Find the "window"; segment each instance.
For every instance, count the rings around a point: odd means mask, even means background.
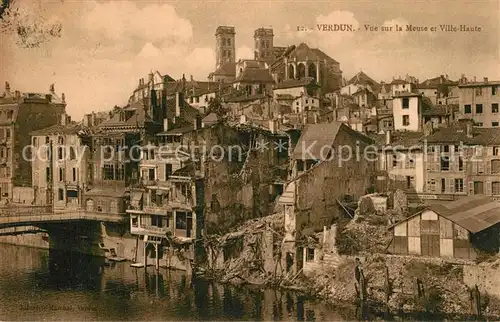
[[[46,169],[46,182],[50,182],[51,180],[51,171],[49,170],[51,170],[48,166]]]
[[[131,221],[132,227],[133,227],[137,228],[138,226],[138,220],[137,216],[133,216],[132,218],[131,216]]]
[[[415,181],[413,176],[406,176],[406,183],[407,189],[411,189],[415,185]]]
[[[72,181],[76,181],[77,180],[76,175],[76,168],[73,168],[72,171]]]
[[[9,139],[11,135],[10,129],[6,129],[6,138]]]
[[[460,146],[458,145],[454,145],[454,152],[457,153],[460,151]]]
[[[482,127],[483,125],[483,123],[481,122],[477,122],[476,125],[478,127]]]
[[[481,96],[482,94],[482,89],[483,88],[479,87],[475,89],[475,92],[476,96]]]
[[[158,215],[152,215],[151,218],[151,225],[156,227],[161,228],[163,227],[162,217]]]
[[[492,182],[492,195],[500,195],[500,182]]]
[[[494,148],[493,146],[493,154],[494,156],[498,156],[500,154],[499,151],[500,153],[500,148],[499,146],[495,146]]]
[[[62,147],[58,147],[57,152],[58,150],[58,160],[62,160],[64,158],[63,153],[63,149]]]
[[[124,180],[125,176],[124,165],[123,165],[116,167],[116,173],[115,180]]]
[[[315,252],[314,248],[307,248],[306,251],[306,262],[310,262],[314,261],[314,252]]]
[[[441,157],[440,166],[441,171],[449,171],[449,158],[447,157]]]
[[[103,168],[103,180],[114,180],[114,167],[113,165],[109,165],[105,164]]]
[[[304,171],[304,164],[303,160],[297,160],[297,171],[302,172],[300,171]]]
[[[229,37],[227,40],[227,45],[230,46],[231,44],[231,40]]]
[[[491,173],[494,174],[499,174],[500,172],[500,160],[491,160]]]
[[[148,169],[148,180],[154,181],[155,179],[155,169]]]
[[[499,111],[499,104],[497,103],[492,103],[491,110],[492,108],[492,113],[498,113]]]
[[[459,157],[458,161],[459,171],[463,171],[463,161],[462,157]]]
[[[58,144],[63,145],[64,143],[64,138],[61,136],[59,136],[58,139]]]
[[[187,217],[185,212],[176,212],[176,222],[175,229],[180,229],[184,230],[187,229]]]
[[[455,180],[455,192],[464,192],[464,185],[463,180],[462,178],[458,178],[456,179]]]
[[[435,179],[431,179],[433,180],[428,181],[428,192],[435,192],[436,190],[436,183]]]
[[[472,112],[471,105],[469,104],[465,105],[464,106],[464,113],[467,114],[471,114]]]
[[[47,135],[45,138],[45,144],[49,144],[50,143],[50,139]]]
[[[59,171],[59,180],[60,182],[64,181],[64,168],[60,168]]]
[[[447,179],[443,178],[441,180],[441,193],[445,193],[446,191],[446,180]]]
[[[483,105],[481,104],[476,104],[476,114],[482,114],[483,112]]]
[[[402,108],[404,109],[408,109],[409,107],[409,98],[403,98],[402,103]]]
[[[92,199],[88,199],[86,202],[86,209],[89,211],[93,211],[94,209],[94,203]]]
[[[492,127],[498,127],[499,126],[499,122],[498,121],[494,121],[493,123],[492,121]]]
[[[167,163],[166,165],[165,163],[165,180],[169,180],[167,179],[171,176],[173,171],[172,164]]]
[[[497,93],[497,87],[493,86],[492,89],[492,95],[496,95]]]
[[[449,153],[450,151],[450,146],[448,145],[444,145],[443,148],[443,152],[445,153]]]
[[[12,110],[8,111],[7,116],[7,117],[9,120],[13,118],[13,112]]]
[[[59,190],[58,188],[58,200],[60,201],[64,200],[64,190],[60,188]]]
[[[409,116],[410,115],[403,115],[402,118],[403,122],[403,126],[408,126],[410,125]]]

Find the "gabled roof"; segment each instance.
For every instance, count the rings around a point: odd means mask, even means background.
[[[423,82],[422,83],[417,85],[417,88],[422,89],[436,89],[441,86],[446,85],[444,86],[449,86],[458,85],[458,82],[447,79],[444,75],[440,75],[440,76],[433,78],[428,79]]]
[[[250,83],[258,83],[265,84],[274,83],[274,81],[268,69],[258,68],[245,68],[235,81],[235,82]]]
[[[229,76],[233,76],[233,78],[236,74],[236,63],[234,62],[227,62],[218,67],[214,72],[210,73],[211,76],[214,75]]]
[[[58,124],[42,129],[34,131],[29,134],[32,136],[57,135],[69,135],[73,134],[75,135],[89,129],[83,125],[84,124],[74,122],[64,125]]]
[[[315,48],[310,48],[306,43],[301,43],[291,51],[288,55],[291,59],[292,58],[296,57],[298,61],[307,61],[305,60],[314,61],[323,61],[325,60],[330,63],[339,63],[319,49]]]
[[[475,82],[471,83],[459,84],[458,87],[474,87],[493,86],[498,86],[500,85],[500,81],[489,81],[485,82]]]
[[[485,128],[471,127],[471,136],[467,136],[467,126],[465,122],[455,122],[452,126],[445,128],[441,128],[426,138],[428,143],[440,143],[438,144],[449,143],[470,145],[493,146],[500,145],[500,128]]]
[[[486,229],[500,222],[500,203],[487,196],[481,195],[473,195],[454,201],[447,203],[432,205],[428,208],[433,211],[455,223],[472,233],[476,233]]]
[[[350,85],[350,84],[368,86],[374,90],[374,91],[378,91],[380,88],[380,84],[378,83],[366,74],[361,71],[358,73],[346,83]]]
[[[369,143],[373,143],[373,140],[362,134],[352,129],[341,122],[334,121],[330,123],[308,124],[302,134],[293,152],[293,159],[308,159],[321,160],[327,157],[328,150],[323,147],[332,147],[339,131],[347,131],[349,135],[353,136],[362,141]]]
[[[423,111],[422,110],[422,115],[427,116],[443,116],[450,115],[454,112],[456,111],[457,105],[450,105],[444,106],[431,106],[427,109]]]

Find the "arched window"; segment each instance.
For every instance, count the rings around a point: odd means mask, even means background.
[[[313,78],[317,81],[316,77],[317,77],[316,69],[316,65],[314,63],[310,63],[308,67],[308,77],[312,77]]]
[[[290,64],[288,67],[289,72],[288,75],[289,79],[294,79],[295,77],[294,73],[295,71],[294,65]]]
[[[297,67],[297,75],[298,79],[304,78],[306,76],[305,73],[305,65],[303,63],[299,63]]]
[[[50,143],[50,139],[49,136],[46,136],[45,139],[45,143],[48,144]]]
[[[36,147],[38,144],[38,138],[37,137],[33,137],[32,141],[32,145]]]
[[[86,202],[86,210],[89,211],[94,211],[94,203],[92,199],[87,199]]]

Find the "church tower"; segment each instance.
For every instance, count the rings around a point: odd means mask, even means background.
[[[235,63],[235,28],[228,26],[219,26],[216,30],[216,70],[225,63],[228,62]]]
[[[254,60],[274,60],[273,49],[274,45],[273,44],[273,29],[267,28],[260,28],[255,30],[254,35],[255,46],[254,47]]]

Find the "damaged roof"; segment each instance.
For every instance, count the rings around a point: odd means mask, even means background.
[[[476,233],[486,229],[500,222],[500,203],[487,196],[481,195],[472,195],[458,200],[443,204],[430,205],[430,210],[431,210],[464,228],[472,233]]]

